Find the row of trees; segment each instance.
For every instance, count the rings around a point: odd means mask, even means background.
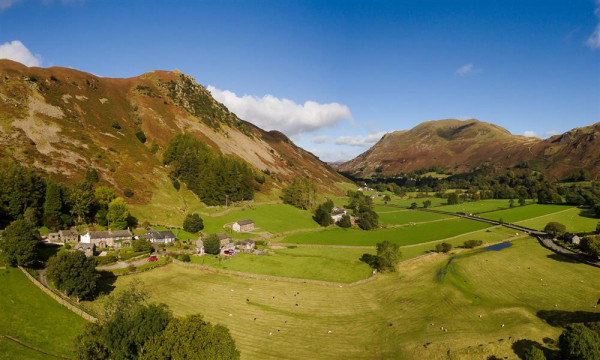
[[[87,169],[83,181],[70,186],[47,179],[41,177],[33,171],[16,163],[11,163],[5,166],[0,167],[0,227],[4,227],[12,221],[22,218],[36,226],[43,225],[53,230],[69,227],[77,223],[84,223],[95,222],[103,226],[108,226],[113,229],[124,229],[135,224],[135,219],[130,214],[124,199],[116,197],[115,190],[105,186],[98,186],[99,176],[95,169]]]
[[[255,175],[252,170],[244,161],[214,153],[208,146],[187,134],[178,134],[171,140],[163,156],[163,163],[171,167],[171,175],[175,181],[175,185],[179,179],[207,205],[222,205],[234,201],[253,200],[254,192],[260,186],[259,182],[255,180]]]

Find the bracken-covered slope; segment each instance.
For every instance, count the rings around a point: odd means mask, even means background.
[[[267,132],[238,118],[223,105],[212,98],[209,92],[190,77],[179,72],[154,71],[129,79],[105,78],[68,68],[30,68],[10,60],[0,60],[0,160],[13,159],[36,169],[58,180],[69,182],[80,180],[88,166],[100,171],[103,179],[121,191],[127,188],[136,189],[135,202],[147,202],[151,197],[157,178],[163,178],[169,171],[161,164],[162,153],[173,136],[183,132],[188,133],[210,146],[214,151],[240,158],[252,166],[258,173],[266,169],[273,179],[268,179],[264,189],[285,185],[297,177],[309,176],[323,188],[333,191],[335,183],[346,180],[312,154],[296,146],[284,135],[275,131]],[[142,131],[148,140],[143,144],[135,134]]]
[[[593,176],[600,176],[600,123],[572,130],[562,135],[558,135],[545,140],[515,135],[499,126],[473,119],[464,121],[450,119],[424,122],[410,130],[398,131],[387,134],[370,149],[356,158],[339,166],[340,170],[358,176],[368,176],[376,172],[391,175],[409,172],[436,166],[453,173],[467,172],[483,165],[490,165],[500,168],[510,168],[526,162],[533,168],[560,179],[568,176],[581,169],[588,169]]]

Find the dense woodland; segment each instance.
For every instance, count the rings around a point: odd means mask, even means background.
[[[261,176],[256,176],[250,167],[244,162],[234,158],[215,153],[206,145],[187,134],[179,134],[172,139],[164,153],[163,163],[171,167],[171,174],[174,186],[178,189],[180,180],[207,205],[223,205],[228,202],[237,201],[252,200],[256,190],[265,179]]]

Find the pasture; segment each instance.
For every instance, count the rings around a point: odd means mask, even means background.
[[[370,267],[359,259],[363,253],[375,254],[375,249],[320,248],[298,248],[269,249],[270,254],[260,256],[241,253],[231,257],[226,257],[219,262],[208,256],[204,258],[196,256],[192,257],[192,262],[212,266],[216,268],[257,274],[344,283],[349,283],[370,277],[372,271]]]
[[[208,233],[213,233],[224,232],[223,225],[240,220],[248,219],[252,219],[255,223],[256,228],[255,232],[265,232],[278,233],[297,229],[316,228],[319,226],[312,218],[312,213],[308,211],[302,210],[286,204],[259,204],[240,208],[233,208],[225,214],[220,216],[204,216],[203,218],[205,227],[203,232]],[[228,235],[244,238],[249,236],[246,234],[237,234],[232,232]]]
[[[553,213],[528,220],[518,221],[517,224],[528,227],[538,229],[543,229],[548,222],[555,221],[564,224],[569,232],[590,232],[595,231],[597,225],[600,221],[590,209],[573,208],[557,213]]]
[[[73,338],[82,331],[85,320],[65,308],[44,293],[28,280],[20,270],[12,268],[0,269],[0,322],[0,359],[42,359],[55,358],[51,355],[71,357]],[[40,349],[52,355],[40,353],[13,342],[3,337],[7,335],[13,337],[32,347]]]
[[[411,210],[394,210],[392,211],[383,211],[378,213],[380,222],[381,224],[402,225],[412,223],[419,223],[436,221],[445,219],[449,219],[453,218],[452,216],[421,211]]]
[[[466,214],[477,214],[487,212],[495,211],[509,208],[509,199],[489,199],[487,200],[483,200],[467,202],[462,203],[453,205],[445,205],[439,208],[439,210],[447,211],[452,212],[462,212]],[[515,200],[515,206],[518,206],[518,202],[519,201]]]
[[[300,358],[323,359],[339,358],[466,359],[484,359],[491,355],[516,359],[514,349],[524,345],[524,339],[542,344],[545,337],[556,339],[562,329],[548,325],[560,318],[575,318],[574,311],[588,311],[590,320],[600,315],[594,308],[600,286],[599,269],[566,260],[543,248],[532,238],[514,240],[512,247],[499,251],[473,251],[449,261],[449,256],[437,254],[427,258],[400,266],[398,273],[381,274],[374,280],[358,286],[344,287],[262,280],[214,273],[172,264],[157,270],[119,278],[115,284],[118,291],[130,282],[140,280],[147,284],[161,284],[148,287],[152,301],[167,303],[177,316],[200,312],[211,322],[225,324],[231,331],[244,359],[283,359]],[[86,305],[93,308],[101,305],[102,299]]]
[[[437,222],[412,225],[406,225],[401,227],[385,228],[368,231],[361,230],[357,228],[343,229],[334,227],[318,231],[292,234],[282,239],[280,242],[298,244],[340,245],[357,246],[375,246],[376,243],[386,240],[401,245],[409,245],[444,239],[462,234],[483,229],[491,225],[475,221],[455,218]]]
[[[524,220],[538,217],[560,212],[572,208],[571,206],[563,205],[535,204],[521,207],[517,206],[511,209],[497,211],[486,213],[481,215],[482,218],[485,218],[498,221],[500,219],[507,223],[511,223]]]

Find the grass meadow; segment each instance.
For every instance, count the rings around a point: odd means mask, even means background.
[[[380,223],[383,224],[398,225],[402,225],[411,223],[415,223],[428,222],[445,219],[449,219],[453,218],[452,216],[439,214],[420,211],[410,210],[397,210],[381,211],[378,214]]]
[[[505,199],[490,199],[486,200],[482,200],[469,202],[465,202],[460,204],[452,205],[445,205],[439,208],[438,210],[453,212],[462,212],[468,214],[476,214],[480,213],[489,212],[510,208],[509,200]],[[516,199],[514,204],[518,206],[518,202]]]
[[[543,229],[548,222],[555,221],[564,224],[569,232],[590,232],[595,231],[597,225],[600,221],[590,209],[575,208],[571,208],[566,211],[563,211],[559,213],[553,213],[532,219],[520,221],[516,223],[520,225],[537,229]]]
[[[12,268],[0,269],[0,322],[0,359],[42,359],[55,358],[51,355],[71,357],[72,353],[73,338],[82,331],[85,320],[70,311],[45,294],[26,278],[20,270]],[[43,354],[15,343],[2,336],[11,336],[34,348],[40,349],[52,355]]]
[[[511,223],[524,220],[547,215],[549,214],[556,213],[573,208],[570,206],[562,205],[534,204],[526,206],[520,207],[519,206],[509,209],[486,213],[481,215],[481,217],[493,220],[503,219],[504,222]]]
[[[401,245],[409,245],[439,240],[490,227],[489,224],[463,219],[456,218],[437,222],[412,225],[407,225],[402,227],[386,228],[368,231],[361,230],[357,228],[343,229],[334,227],[319,231],[300,233],[294,234],[284,237],[281,241],[285,243],[332,245],[363,246],[375,246],[376,243],[386,240]]]
[[[483,359],[491,356],[517,358],[513,350],[522,344],[524,339],[542,344],[544,338],[557,339],[562,329],[548,324],[557,319],[575,317],[574,311],[587,311],[594,319],[600,315],[594,308],[600,286],[599,269],[564,259],[543,248],[532,238],[514,240],[512,247],[499,251],[478,252],[474,255],[455,258],[449,265],[449,256],[437,254],[413,263],[402,264],[397,273],[381,274],[374,280],[358,286],[344,287],[262,280],[214,273],[172,264],[157,270],[119,278],[116,283],[117,291],[132,281],[140,280],[147,284],[153,301],[167,303],[177,316],[201,312],[208,321],[225,324],[231,331],[244,359],[282,359],[303,358],[320,359],[343,358],[361,359],[382,358],[425,359]],[[93,308],[101,305],[102,299],[87,305]]]
[[[334,282],[349,283],[364,279],[371,275],[372,269],[365,263],[358,259],[365,253],[374,254],[376,249],[318,248],[298,248],[269,249],[270,254],[259,256],[241,253],[231,257],[222,258],[220,262],[209,256],[202,257],[192,256],[192,262],[212,266],[216,268],[257,274]]]

